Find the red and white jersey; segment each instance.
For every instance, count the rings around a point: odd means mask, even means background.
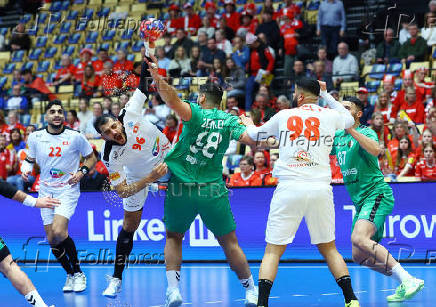
[[[331,179],[330,160],[329,155],[332,149],[334,143],[335,131],[345,129],[345,119],[338,111],[331,109],[323,108],[314,104],[306,104],[298,108],[283,110],[274,115],[271,119],[262,126],[258,127],[252,126],[247,127],[247,132],[251,139],[256,141],[266,139],[272,135],[279,140],[279,158],[275,163],[273,173],[273,177],[279,178],[279,180],[286,180],[320,182],[330,183]]]
[[[109,177],[113,186],[119,185],[125,180],[129,183],[134,182],[150,174],[154,167],[163,161],[171,146],[167,138],[156,126],[152,124],[142,116],[142,111],[144,103],[149,99],[137,88],[129,101],[121,112],[118,118],[124,126],[127,141],[124,145],[120,145],[114,142],[106,141],[102,147],[103,161],[109,172]]]
[[[201,18],[197,15],[199,14],[194,14],[191,16],[187,16],[183,17],[184,26],[184,30],[191,35],[196,35],[198,30],[201,26]]]
[[[421,178],[422,181],[432,181],[436,180],[436,162],[434,159],[432,164],[430,164],[424,159],[423,159],[418,163],[417,163],[415,172],[415,176]]]
[[[93,153],[93,149],[85,136],[75,130],[64,126],[63,131],[58,134],[52,134],[48,132],[47,128],[38,130],[30,134],[28,138],[28,157],[35,159],[41,170],[41,174],[40,178],[41,182],[41,190],[46,190],[64,188],[71,188],[79,190],[80,185],[70,186],[67,181],[78,171],[81,156],[86,157]]]

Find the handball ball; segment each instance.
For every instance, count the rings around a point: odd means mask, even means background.
[[[166,31],[166,28],[163,22],[159,20],[155,19],[150,19],[152,20],[145,20],[141,22],[140,29],[140,36],[143,40],[147,39],[150,41],[155,41],[158,39],[163,36]]]

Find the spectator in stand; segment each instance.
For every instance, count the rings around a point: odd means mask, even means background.
[[[177,29],[183,29],[184,27],[183,20],[180,16],[181,11],[179,6],[175,4],[172,4],[168,9],[169,17],[166,23],[167,34],[168,33],[172,36],[176,33]]]
[[[77,114],[77,116],[80,122],[80,125],[79,130],[83,133],[89,121],[92,121],[93,117],[93,113],[89,110],[89,99],[85,98],[81,98],[79,101],[79,111]]]
[[[81,82],[83,78],[84,71],[86,66],[91,65],[92,65],[92,63],[91,59],[94,53],[92,49],[88,48],[83,48],[80,53],[80,57],[81,61],[78,64],[75,71],[75,77],[78,82]]]
[[[372,115],[370,128],[376,132],[378,137],[379,143],[382,148],[386,148],[389,140],[390,135],[390,131],[387,125],[384,124],[384,117],[382,113],[378,112],[374,112]]]
[[[124,108],[125,106],[128,102],[130,98],[129,94],[128,93],[124,93],[120,95],[119,100],[119,101],[121,108]]]
[[[269,51],[268,47],[264,44],[254,35],[250,33],[247,33],[246,42],[250,49],[250,55],[247,67],[248,76],[246,86],[246,100],[245,102],[246,106],[245,110],[250,110],[253,102],[253,93],[258,89],[259,83],[255,81],[258,76],[260,70],[262,69],[264,78],[271,74],[274,68],[274,59]]]
[[[281,16],[281,23],[284,23],[280,28],[280,33],[283,38],[284,60],[284,73],[286,77],[291,77],[291,68],[295,60],[295,57],[297,53],[297,47],[298,43],[297,36],[298,36],[292,24],[291,16],[288,15],[293,13],[289,10],[288,14]]]
[[[391,118],[391,122],[393,123],[397,117],[398,112],[401,105],[404,100],[405,102],[405,91],[408,87],[412,87],[416,85],[414,85],[413,76],[410,70],[404,70],[402,74],[402,81],[403,79],[402,85],[402,89],[398,91],[395,98],[392,102],[392,109],[390,117]],[[418,97],[418,90],[417,92],[417,99]]]
[[[239,108],[238,105],[238,101],[236,97],[228,94],[227,97],[226,105],[226,109],[225,112],[230,113],[231,113],[232,110],[236,110],[237,112],[236,116],[239,116],[245,114],[245,110]]]
[[[57,97],[53,94],[52,94],[44,80],[40,77],[35,77],[30,69],[23,69],[22,74],[24,81],[24,86],[25,90],[23,94],[29,99],[33,102],[47,100],[55,100]]]
[[[436,167],[435,154],[435,150],[431,143],[426,143],[423,147],[424,157],[416,166],[415,176],[420,180],[423,181],[435,181],[436,179]]]
[[[104,49],[105,48],[100,48],[98,51],[98,59],[92,62],[96,75],[101,76],[103,73],[104,63],[108,61],[109,61],[112,63],[113,63],[112,59],[109,57],[108,50]]]
[[[17,128],[13,128],[10,132],[10,142],[8,146],[6,148],[12,151],[13,150],[17,153],[21,150],[26,148],[26,144],[23,139],[21,130]]]
[[[114,117],[118,118],[118,115],[119,117],[121,111],[121,107],[120,103],[116,102],[113,102],[111,105],[111,113]]]
[[[270,52],[273,57],[274,60],[276,57],[276,52],[268,43],[268,39],[267,39],[265,34],[263,33],[259,33],[258,36],[259,41],[260,41],[267,46]]]
[[[423,159],[423,148],[424,144],[428,143],[432,143],[436,148],[436,133],[433,137],[432,131],[429,129],[425,129],[422,134],[420,138],[418,143],[419,145],[416,150],[416,158],[418,162],[422,157]]]
[[[13,110],[10,110],[8,114],[8,123],[9,123],[4,132],[8,133],[7,140],[10,141],[9,136],[10,132],[15,128],[19,129],[23,135],[25,128],[19,121],[19,115],[17,111]]]
[[[225,53],[217,48],[215,38],[210,38],[208,41],[208,48],[201,54],[200,59],[198,63],[198,69],[199,67],[198,76],[202,77],[207,76],[208,76],[213,69],[213,62],[215,58],[217,58],[221,61],[224,61],[226,57]]]
[[[200,51],[200,54],[204,53],[207,49],[207,45],[208,37],[207,33],[204,31],[200,31],[200,29],[198,34],[197,41],[197,45]]]
[[[185,15],[183,18],[183,23],[185,32],[192,36],[196,35],[198,30],[201,26],[201,19],[198,14],[195,13],[193,9],[192,5],[189,1],[183,5],[183,10],[184,8]]]
[[[401,113],[401,111],[405,111],[408,116],[412,122],[413,121],[416,124],[423,124],[425,120],[425,114],[424,105],[422,101],[418,101],[416,95],[416,91],[414,87],[410,87],[406,89],[406,94],[405,101],[402,101],[399,109],[399,113]]]
[[[183,46],[179,46],[176,50],[174,55],[174,59],[170,61],[169,67],[168,68],[169,76],[172,77],[176,78],[183,77],[181,76],[186,77],[191,75],[191,67],[190,58],[187,57],[184,49]]]
[[[264,186],[274,186],[278,184],[278,178],[273,177],[272,174],[275,163],[278,159],[279,158],[279,154],[277,153],[273,153],[270,157],[270,163],[271,169],[270,167],[270,172],[263,177],[262,184]]]
[[[205,3],[206,16],[208,19],[211,27],[216,28],[218,27],[219,21],[221,17],[217,15],[216,14],[217,8],[215,3],[211,1],[209,1]]]
[[[123,82],[120,76],[120,75],[117,74],[113,72],[113,66],[112,62],[105,62],[104,65],[103,73],[98,91],[103,93],[104,96],[111,96],[116,92],[123,87]]]
[[[235,36],[246,37],[247,32],[248,33],[252,33],[253,34],[255,33],[258,26],[258,22],[257,18],[253,18],[254,14],[249,11],[243,11],[240,16],[240,26],[237,31]]]
[[[384,124],[389,124],[391,120],[391,105],[388,93],[384,91],[379,94],[378,97],[377,101],[375,105],[375,112],[378,112],[382,114],[384,119]]]
[[[124,81],[124,87],[128,89],[130,91],[134,91],[139,87],[141,68],[141,62],[134,62],[133,67],[132,73],[127,75],[127,76]],[[165,77],[166,75],[166,70],[165,72]]]
[[[340,37],[344,36],[346,24],[346,18],[344,8],[342,1],[334,0],[328,0],[321,2],[318,12],[317,25],[317,35],[321,37],[321,41],[322,45],[326,46],[329,56],[333,57],[336,53],[336,48],[338,44]]]
[[[306,77],[306,73],[304,65],[304,62],[298,59],[294,62],[293,70],[294,72],[291,81],[292,81],[291,84],[293,87],[297,81],[298,80]]]
[[[406,64],[407,68],[408,68],[411,62],[418,61],[424,61],[427,51],[427,43],[425,39],[418,35],[418,28],[416,23],[411,23],[407,26],[411,37],[401,46],[399,57],[403,60],[401,61]]]
[[[228,26],[227,27],[227,22],[225,19],[221,19],[217,30],[222,30],[226,39],[230,41],[232,41],[235,36],[235,32],[236,33],[233,29]]]
[[[67,122],[65,126],[77,131],[80,131],[80,123],[76,110],[72,109],[67,112],[67,116],[66,120]]]
[[[376,50],[376,62],[381,63],[387,64],[391,62],[400,60],[399,54],[401,46],[399,42],[394,38],[394,30],[390,28],[387,28],[384,33],[384,40],[377,45]]]
[[[25,24],[21,23],[17,23],[19,24],[13,29],[12,34],[10,41],[10,45],[11,51],[24,50],[28,51],[31,47],[31,41],[29,36],[25,31]]]
[[[400,30],[399,37],[399,43],[402,45],[407,42],[407,41],[411,36],[408,30],[408,26],[409,22],[406,21],[404,22],[405,21],[401,22],[402,29]]]
[[[153,94],[151,101],[152,107],[145,110],[145,116],[150,122],[154,124],[162,131],[165,127],[166,121],[167,116],[171,113],[171,109],[162,101],[161,97],[157,94],[155,94],[154,96]]]
[[[22,78],[21,71],[18,69],[14,69],[13,73],[12,74],[12,80],[11,85],[12,87],[17,84],[21,85],[19,86],[23,85],[24,81],[23,76]]]
[[[166,135],[167,139],[172,143],[173,143],[177,142],[181,133],[182,129],[182,125],[181,124],[179,128],[179,122],[176,116],[172,114],[171,114],[166,117],[166,124],[162,132]]]
[[[409,133],[407,125],[408,124],[403,121],[398,121],[398,120],[394,123],[393,128],[393,136],[392,140],[389,141],[387,147],[392,157],[396,157],[398,151],[399,145],[400,140],[405,136],[408,137],[411,142],[413,150],[415,150],[415,146],[413,142],[412,136]]]
[[[222,20],[225,20],[228,27],[229,27],[236,33],[240,25],[240,15],[236,10],[236,6],[234,0],[224,0],[225,10],[225,11],[222,16]]]
[[[249,59],[250,53],[250,49],[245,45],[244,40],[243,38],[239,36],[235,36],[233,40],[234,51],[231,56],[237,66],[245,70],[247,64]]]
[[[390,75],[385,75],[383,78],[383,89],[388,95],[390,102],[392,103],[394,102],[396,98],[398,93],[396,92],[394,88],[395,80],[394,76]]]
[[[248,156],[243,156],[240,160],[239,164],[240,172],[234,173],[230,179],[228,186],[231,187],[256,186],[262,186],[262,180],[258,174],[254,170],[254,162],[252,157]]]
[[[337,51],[338,49],[338,56],[335,57],[333,64],[333,81],[335,86],[339,86],[343,81],[348,81],[357,80],[359,73],[359,68],[357,59],[353,55],[349,53],[348,44],[343,42],[338,44]]]
[[[326,47],[322,46],[320,46],[317,53],[318,59],[318,61],[320,61],[324,62],[325,66],[325,72],[328,74],[332,74],[333,70],[333,62],[327,59],[327,51]]]
[[[344,184],[343,177],[336,155],[330,155],[330,165],[332,176],[331,183],[338,184]]]
[[[424,28],[421,29],[421,36],[427,41],[427,45],[430,47],[434,45],[436,45],[436,16],[430,13],[425,18],[425,23]]]
[[[24,135],[24,140],[27,144],[28,137],[29,135],[35,131],[36,131],[36,127],[33,125],[29,125],[28,127],[27,125]]]
[[[0,134],[5,136],[7,138],[9,136],[9,132],[7,123],[6,123],[4,111],[0,109]]]
[[[101,103],[97,102],[93,102],[93,115],[92,119],[87,122],[85,128],[81,133],[84,134],[87,139],[98,139],[101,137],[99,133],[95,130],[93,123],[94,123],[95,119],[103,115],[103,109]]]
[[[24,125],[28,125],[30,122],[29,108],[29,104],[27,99],[25,96],[21,95],[21,86],[18,84],[13,86],[12,91],[12,95],[5,103],[3,108],[6,110],[16,110],[19,114],[20,112],[21,121]]]
[[[224,31],[220,29],[215,32],[215,39],[217,44],[217,48],[223,51],[226,55],[226,56],[230,56],[232,54],[233,50],[232,45],[229,40],[226,39]]]
[[[425,80],[427,71],[425,67],[421,67],[416,70],[415,71],[415,84],[417,99],[423,101],[423,102],[431,98],[433,88],[435,88],[434,83],[435,82],[426,82]]]
[[[277,21],[279,24],[280,27],[280,20],[279,20],[281,16],[281,12],[276,10],[274,7],[274,3],[273,0],[265,0],[263,6],[263,7],[261,12],[262,14],[265,9],[269,9],[273,11],[273,20]]]
[[[83,191],[102,191],[107,181],[107,176],[104,175],[98,172],[97,172],[95,167],[93,167],[89,172],[88,174],[84,176],[80,182],[80,190]]]
[[[273,109],[277,109],[277,97],[276,97],[271,93],[270,89],[267,85],[263,84],[259,86],[258,94],[262,94],[266,96],[268,101],[267,106],[272,108]]]
[[[264,177],[271,172],[271,170],[268,166],[268,159],[266,156],[264,151],[260,150],[256,151],[255,150],[253,157],[255,169],[255,173],[256,173],[261,177],[262,181]]]
[[[313,71],[311,75],[311,77],[316,79],[320,81],[326,82],[327,90],[328,91],[332,90],[334,87],[331,75],[326,73],[325,68],[325,62],[321,61],[317,61],[313,63]]]
[[[171,60],[168,58],[166,56],[165,50],[163,46],[159,46],[157,47],[156,48],[156,57],[158,61],[159,74],[160,74],[166,77],[167,75],[168,77],[168,68]],[[165,72],[163,75],[163,71]]]
[[[414,167],[416,163],[416,156],[415,152],[412,148],[412,144],[408,137],[405,136],[400,139],[398,152],[395,157],[392,157],[394,162],[395,162],[394,167],[394,171],[397,176],[397,179],[404,176],[414,176]]]
[[[168,54],[172,48],[172,36],[168,33],[167,32],[163,35],[164,43],[163,48],[164,48],[166,55],[168,58]],[[144,50],[145,52],[145,49]]]
[[[301,11],[299,6],[293,3],[293,0],[285,0],[284,3],[283,7],[280,12],[281,16],[282,15],[288,14],[288,12],[291,12],[294,17],[299,17]]]
[[[214,37],[216,28],[211,25],[210,20],[207,16],[204,16],[202,20],[203,25],[198,31],[199,35],[201,33],[205,33],[208,39]]]
[[[234,96],[241,97],[245,96],[245,90],[246,76],[245,72],[241,67],[237,66],[233,58],[226,58],[226,65],[228,72],[228,77],[226,83],[226,90],[228,91],[227,96]]]
[[[277,100],[277,112],[282,111],[280,110],[290,109],[290,102],[286,96],[284,95],[280,95]]]
[[[111,115],[111,108],[112,102],[113,102],[111,97],[104,97],[102,103],[103,114],[107,114]]]
[[[14,156],[13,152],[12,152],[6,148],[6,139],[4,135],[0,135],[0,179],[7,180],[8,175],[9,175],[12,170],[14,162]]]
[[[256,95],[255,104],[261,113],[261,122],[264,123],[268,121],[276,113],[274,109],[268,106],[269,102],[268,97],[264,94],[258,94]]]
[[[100,77],[95,74],[94,69],[92,65],[89,65],[85,67],[84,76],[81,83],[81,92],[79,96],[82,97],[90,98],[95,97],[99,97],[102,95],[101,91],[97,90],[102,86]]]
[[[61,63],[62,67],[58,70],[56,75],[54,79],[53,85],[56,86],[56,92],[58,92],[58,87],[61,85],[70,85],[74,83],[76,72],[76,67],[72,64],[70,56],[67,54],[63,54],[61,57]]]
[[[117,74],[121,74],[126,73],[132,71],[133,67],[133,62],[126,59],[127,54],[126,50],[122,49],[117,50],[117,60],[114,65],[113,67],[113,71]]]
[[[191,70],[190,75],[193,77],[197,76],[198,67],[198,63],[200,59],[200,48],[197,46],[193,46],[191,50],[191,54],[190,58],[191,64]]]
[[[368,98],[368,90],[364,87],[359,87],[357,91],[357,97],[359,100],[363,102],[364,106],[363,114],[361,118],[360,117],[360,122],[362,125],[369,126],[374,110],[374,106],[369,103]]]
[[[267,9],[263,12],[262,17],[262,23],[257,27],[256,31],[256,35],[259,35],[260,33],[264,33],[268,41],[268,45],[272,47],[275,51],[277,53],[280,45],[281,39],[280,30],[278,26],[276,21],[272,20],[273,13],[274,12],[269,9]]]
[[[184,48],[186,54],[188,58],[190,55],[191,50],[194,45],[194,42],[188,37],[186,35],[185,31],[182,29],[177,29],[176,32],[176,40],[173,44],[173,47],[169,53],[168,56],[170,59],[174,58],[175,51],[181,46]]]
[[[217,82],[221,87],[225,87],[225,81],[228,76],[228,72],[224,62],[217,58],[215,58],[213,62],[213,69],[210,74],[209,77],[210,80],[213,80],[213,82]]]

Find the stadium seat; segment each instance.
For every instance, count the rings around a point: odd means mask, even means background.
[[[94,13],[94,9],[92,8],[86,8],[83,13],[82,16],[83,17],[89,19],[87,20],[91,20],[93,17]]]
[[[38,26],[34,27],[36,26],[32,26],[31,28],[27,29],[27,34],[30,36],[36,36],[38,32],[39,28]]]
[[[397,77],[399,76],[402,70],[403,66],[403,64],[401,63],[392,63],[394,64],[390,64],[388,70],[390,75]]]
[[[68,13],[67,18],[67,20],[77,20],[78,15],[78,11],[72,10],[71,9]]]
[[[44,53],[44,58],[49,59],[53,58],[56,54],[58,50],[58,48],[53,46],[47,49],[46,50],[45,55]]]
[[[7,76],[3,76],[1,77],[0,78],[0,89],[4,89],[3,88],[7,82],[8,81],[8,77]]]
[[[122,33],[121,38],[123,40],[130,40],[132,38],[134,31],[131,29],[127,29]]]
[[[88,20],[82,19],[80,21],[79,19],[79,23],[78,21],[76,25],[75,31],[85,31],[88,23]]]
[[[113,40],[114,36],[115,38],[116,31],[115,29],[111,29],[109,30],[108,30],[103,34],[102,39],[104,41],[109,41]]]
[[[104,43],[100,45],[99,48],[102,48],[109,51],[110,49],[110,43]]]
[[[118,59],[116,54],[114,55],[113,55],[110,57],[113,62],[115,63]]]
[[[369,93],[373,93],[377,92],[379,87],[381,83],[382,82],[378,80],[376,81],[370,81],[366,82],[366,88],[367,88]]]
[[[47,19],[48,15],[46,12],[42,12],[36,15],[36,22],[39,24],[44,24]]]
[[[368,97],[369,102],[372,106],[376,106],[375,105],[378,99],[378,95],[372,95]]]
[[[76,4],[85,4],[86,1],[84,0],[74,0],[73,3]]]
[[[45,47],[47,43],[48,37],[46,36],[39,36],[38,38],[37,36],[35,47],[40,48]]]
[[[27,62],[23,64],[21,68],[21,70],[28,69],[32,70],[34,65],[34,62]]]
[[[35,61],[39,60],[39,56],[40,57],[42,53],[42,49],[40,48],[33,48],[35,49],[31,49],[29,56],[28,54],[28,59],[34,61]]]
[[[103,7],[97,12],[97,16],[100,17],[105,17],[109,16],[110,10],[110,8],[108,7]]]
[[[88,44],[95,44],[97,42],[98,34],[99,34],[98,31],[90,31],[92,32],[88,32],[88,34],[85,39],[85,43]]]
[[[77,67],[77,66],[80,62],[80,59],[79,58],[75,58],[74,60],[73,58],[73,65]]]
[[[6,36],[8,32],[9,28],[0,28],[0,33],[1,35]]]
[[[62,2],[58,1],[54,2],[52,2],[50,7],[50,11],[53,12],[57,12],[61,10],[62,6]]]
[[[54,70],[59,70],[61,67],[62,69],[61,60],[58,60],[54,62],[53,67]]]
[[[126,57],[127,60],[130,61],[135,61],[135,54],[128,54]]]
[[[124,42],[120,42],[118,43],[116,48],[114,49],[117,51],[121,49],[126,50],[130,49],[129,48],[130,42],[126,41],[122,41]]]
[[[374,64],[372,67],[371,71],[369,74],[370,77],[378,80],[383,79],[386,69],[386,65],[382,64]]]
[[[68,40],[69,44],[78,44],[81,37],[81,33],[77,33],[77,32],[69,36]]]
[[[24,52],[23,50],[19,50],[14,52],[13,52],[11,57],[11,61],[14,62],[22,62],[24,57]]]
[[[53,44],[57,45],[64,44],[65,40],[67,39],[67,35],[65,34],[62,34],[54,36],[53,43]]]
[[[315,1],[311,1],[307,4],[306,9],[306,10],[311,11],[316,11],[318,10],[320,5],[320,1],[318,0],[313,0]]]
[[[401,78],[397,78],[394,83],[394,90],[398,91],[401,90],[402,84],[402,80]]]
[[[51,62],[47,60],[43,61],[38,63],[37,72],[40,73],[47,72],[50,66]]]
[[[424,68],[428,69],[429,67],[429,62],[412,62],[410,65],[410,70],[413,71],[417,70],[419,68]]]
[[[52,34],[54,29],[55,29],[56,25],[57,24],[52,23],[48,24],[44,29],[44,32],[42,33],[47,34]]]
[[[60,22],[62,18],[62,14],[59,12],[54,12],[56,13],[51,13],[49,17],[50,17],[48,21],[50,23],[56,23]]]
[[[16,67],[16,63],[8,63],[5,66],[4,70],[3,68],[3,74],[11,74]]]
[[[234,154],[230,155],[229,154],[226,165],[229,170],[233,171],[237,168],[239,167],[239,163],[241,158],[242,158],[242,155]]]
[[[135,52],[140,52],[143,45],[143,42],[141,41],[136,41],[132,46],[132,51]]]
[[[68,0],[64,0],[66,1],[62,1],[61,9],[59,10],[63,11],[67,11],[68,10],[70,5],[70,1]]]
[[[60,30],[60,33],[70,33],[72,23],[71,21],[67,21],[67,22],[62,23]]]
[[[32,15],[30,14],[26,14],[21,18],[20,22],[26,24],[31,20],[32,20]]]
[[[184,78],[180,78],[179,84],[176,87],[176,89],[181,90],[188,90],[190,87],[191,82],[192,78],[188,77],[182,77]]]
[[[74,53],[76,49],[76,47],[74,46],[67,46],[63,51],[62,53],[65,54],[69,54],[67,55],[72,56]]]

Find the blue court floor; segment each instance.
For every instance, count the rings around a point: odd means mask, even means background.
[[[57,307],[69,306],[94,307],[98,306],[117,307],[138,307],[163,306],[165,297],[166,282],[164,265],[135,265],[130,267],[125,271],[122,293],[114,300],[104,298],[101,294],[106,285],[105,275],[112,273],[112,266],[86,266],[82,267],[88,279],[88,288],[83,294],[63,294],[61,289],[65,280],[65,274],[60,266],[48,266],[39,265],[36,271],[34,266],[22,267],[30,277],[47,303],[53,304]],[[270,306],[321,306],[325,307],[344,306],[340,291],[325,264],[281,264],[271,293]],[[183,306],[243,306],[244,292],[236,277],[226,264],[185,264],[182,269],[181,291],[185,302]],[[403,303],[388,304],[385,299],[387,295],[392,293],[397,284],[393,279],[388,278],[364,268],[353,265],[349,265],[355,291],[363,307],[381,307],[385,306],[394,307],[427,307],[436,306],[436,266],[420,265],[404,265],[410,273],[425,280],[425,288],[413,300]],[[12,307],[29,306],[6,279],[0,277],[0,307]],[[259,264],[251,265],[253,275],[257,281]]]

